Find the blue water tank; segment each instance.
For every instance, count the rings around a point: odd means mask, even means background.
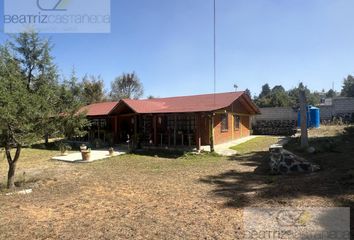
[[[307,127],[310,128],[319,128],[320,126],[320,109],[316,107],[312,106],[308,106],[307,115]],[[298,127],[301,127],[301,113],[299,109],[298,114]]]
[[[316,107],[311,106],[310,111],[310,126],[314,128],[319,128],[320,126],[320,109]]]

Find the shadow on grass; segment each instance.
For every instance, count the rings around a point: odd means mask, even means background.
[[[95,149],[92,143],[89,143],[77,141],[60,140],[56,140],[45,144],[46,143],[41,143],[35,144],[31,146],[32,149],[45,150],[52,150],[59,151],[59,147],[61,143],[64,143],[68,145],[73,149],[71,150],[79,151],[80,149],[80,145],[83,144],[84,144],[89,148]],[[100,149],[99,147],[98,149]]]
[[[161,158],[172,159],[177,159],[184,156],[186,153],[186,152],[178,150],[159,149],[143,149],[139,150],[136,150],[131,153],[134,153],[135,155],[148,156]]]
[[[268,160],[269,156],[267,151],[256,152],[252,152],[248,154],[230,157],[230,161],[237,161],[238,165],[235,169],[220,173],[219,175],[206,176],[199,181],[215,186],[211,194],[225,198],[225,207],[243,207],[273,205],[283,205],[289,206],[291,200],[300,200],[305,196],[311,196],[322,197],[331,201],[336,205],[354,206],[352,201],[343,203],[339,200],[347,196],[353,196],[354,192],[354,132],[351,127],[342,135],[335,136],[330,138],[314,138],[310,139],[310,143],[318,149],[318,153],[310,155],[296,149],[297,147],[296,139],[288,144],[287,148],[315,163],[320,164],[322,170],[318,172],[303,174],[281,175],[269,175]]]
[[[48,144],[42,143],[35,144],[30,147],[34,149],[45,150],[59,150],[59,145],[61,141],[62,140],[56,140],[58,141],[49,142]]]

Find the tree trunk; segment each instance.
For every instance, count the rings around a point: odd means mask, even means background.
[[[49,135],[47,132],[45,135],[45,146],[48,147],[49,143]]]
[[[15,186],[15,173],[17,162],[20,156],[21,151],[21,147],[19,144],[16,148],[16,152],[14,158],[15,159],[12,159],[11,152],[10,153],[11,149],[9,146],[6,146],[5,148],[7,160],[9,165],[8,176],[7,188],[10,189],[14,188]]]
[[[307,121],[308,123],[307,114],[308,110],[307,106],[307,102],[305,92],[306,91],[300,90],[299,96],[300,98],[300,102],[301,126],[301,146],[302,148],[306,148],[309,146],[308,141],[308,136]]]
[[[16,163],[9,163],[8,177],[7,186],[8,189],[13,189],[15,186],[15,175]]]

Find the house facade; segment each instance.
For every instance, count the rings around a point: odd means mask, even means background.
[[[92,124],[88,136],[89,140],[99,139],[102,141],[112,144],[123,143],[129,141],[135,146],[156,147],[167,147],[171,148],[186,147],[200,149],[202,145],[210,145],[212,149],[215,144],[220,144],[250,135],[251,131],[251,117],[256,114],[260,113],[258,108],[246,93],[242,92],[232,92],[228,93],[211,94],[177,97],[139,100],[125,99],[118,102],[109,102],[93,104],[85,107],[81,110],[85,112]]]

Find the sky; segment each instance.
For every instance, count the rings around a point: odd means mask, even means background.
[[[302,81],[312,90],[329,90],[334,82],[335,90],[340,90],[344,77],[354,73],[354,22],[352,17],[354,8],[354,0],[294,0],[290,1],[278,0],[216,0],[216,26],[217,92],[225,92],[234,91],[234,84],[238,84],[238,90],[250,89],[253,95],[259,93],[263,84],[268,83],[272,86],[281,84],[287,89],[295,86]],[[161,97],[213,93],[213,0],[112,0],[111,7],[112,26],[110,34],[43,34],[43,37],[49,37],[55,46],[52,52],[61,75],[69,75],[74,66],[79,77],[87,74],[102,75],[108,92],[112,80],[123,73],[135,71],[145,87],[145,96],[151,95]],[[8,38],[1,26],[0,45]],[[3,5],[0,14],[2,20]]]

